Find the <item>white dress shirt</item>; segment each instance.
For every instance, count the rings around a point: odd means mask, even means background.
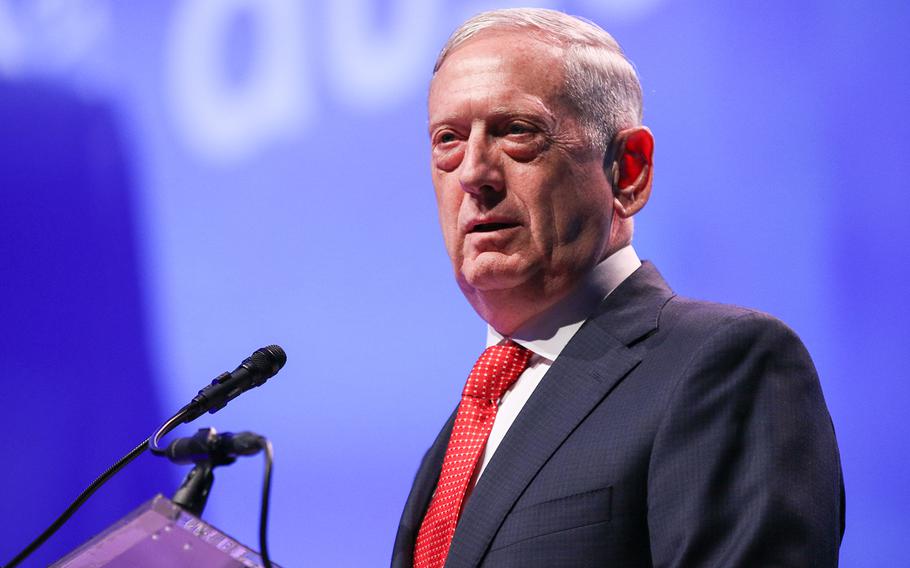
[[[479,466],[469,487],[469,491],[483,472],[508,430],[523,407],[552,364],[584,322],[600,303],[630,275],[642,265],[633,247],[629,245],[619,250],[596,266],[586,279],[565,298],[518,330],[509,338],[533,352],[527,368],[503,395]],[[488,325],[487,338],[487,347],[497,344],[507,339]]]

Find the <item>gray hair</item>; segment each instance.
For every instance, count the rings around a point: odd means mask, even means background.
[[[590,142],[603,152],[619,130],[642,124],[642,91],[635,69],[613,37],[593,22],[554,10],[534,8],[515,8],[483,12],[471,18],[454,31],[438,55],[433,72],[434,76],[453,51],[485,30],[530,30],[545,42],[562,47],[565,51],[566,96],[576,108]]]

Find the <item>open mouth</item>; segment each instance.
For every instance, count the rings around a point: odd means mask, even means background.
[[[518,223],[492,222],[494,223],[483,223],[475,225],[470,232],[475,233],[493,232],[499,230],[506,229],[518,226]]]

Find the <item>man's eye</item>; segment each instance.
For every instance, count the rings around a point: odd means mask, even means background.
[[[437,144],[443,144],[453,142],[457,139],[455,134],[450,131],[440,133],[437,137]]]
[[[532,128],[528,125],[523,123],[510,123],[507,128],[508,134],[513,135],[519,135],[526,134],[532,132]]]

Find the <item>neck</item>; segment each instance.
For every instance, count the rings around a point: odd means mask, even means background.
[[[633,247],[623,247],[588,271],[559,283],[553,283],[550,289],[532,288],[527,285],[506,290],[494,290],[482,291],[462,287],[466,297],[480,316],[494,329],[504,336],[521,338],[530,340],[548,337],[561,326],[586,319],[610,292],[641,265]]]
[[[555,291],[549,294],[539,294],[529,290],[515,288],[506,290],[463,290],[466,297],[480,317],[501,334],[505,336],[510,336],[527,323],[551,308],[569,293],[569,289]]]

